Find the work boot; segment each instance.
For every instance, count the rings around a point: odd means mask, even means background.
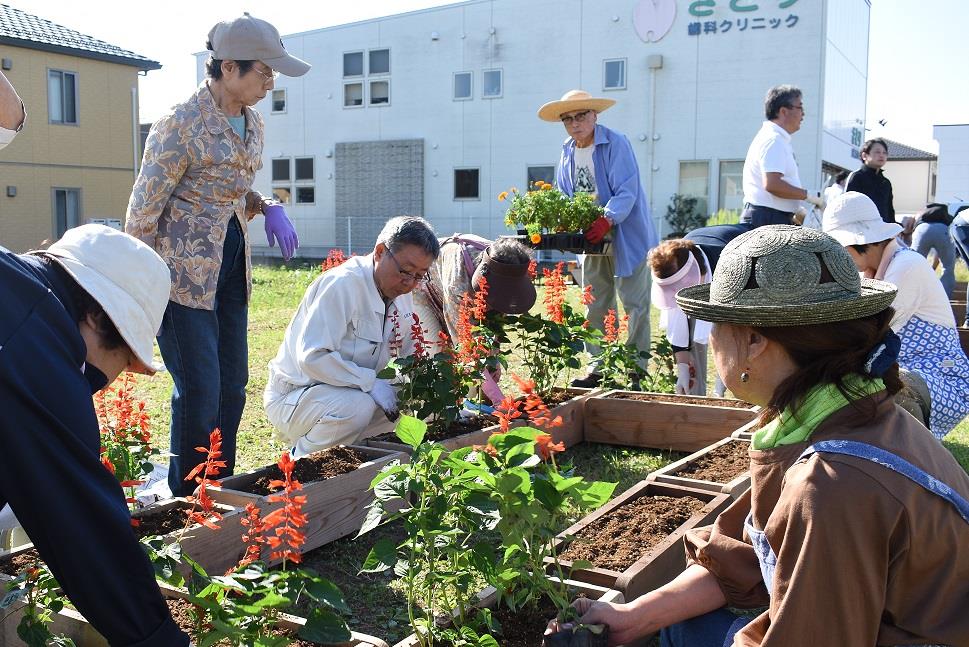
[[[602,382],[602,374],[593,371],[581,378],[575,378],[569,385],[576,388],[595,388]]]

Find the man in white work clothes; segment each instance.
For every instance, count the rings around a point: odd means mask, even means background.
[[[411,291],[428,276],[428,271],[440,252],[438,240],[428,223],[420,217],[402,216],[387,221],[371,254],[352,258],[323,274],[308,288],[287,330],[276,357],[269,363],[269,379],[264,395],[265,410],[279,437],[294,447],[294,457],[298,458],[329,447],[356,442],[375,416],[384,414],[392,420],[399,415],[395,387],[377,375],[389,362],[395,322],[403,342],[402,354],[408,354],[413,310]]]

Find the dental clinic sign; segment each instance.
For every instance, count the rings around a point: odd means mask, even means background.
[[[749,31],[787,29],[795,27],[799,21],[798,15],[788,10],[800,0],[693,0],[689,5],[688,12],[692,19],[687,25],[687,33],[691,36],[704,36]],[[729,9],[730,15],[716,19],[710,19],[719,5]]]

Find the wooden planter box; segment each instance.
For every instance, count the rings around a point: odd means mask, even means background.
[[[179,542],[183,553],[197,562],[211,575],[221,575],[237,564],[244,551],[242,539],[243,529],[241,523],[243,511],[231,505],[216,502],[215,509],[223,515],[223,519],[214,521],[219,527],[218,531],[201,525],[195,525],[184,532]],[[141,519],[186,503],[185,498],[177,498],[159,502],[132,514],[132,519]],[[174,543],[182,531],[176,531],[163,536],[166,544]],[[179,570],[183,576],[188,576],[192,568],[183,562]]]
[[[626,600],[632,600],[671,581],[686,568],[686,560],[683,537],[689,530],[711,524],[732,502],[729,495],[696,488],[660,483],[648,479],[639,483],[559,534],[557,549],[559,553],[587,526],[605,515],[629,502],[645,496],[665,496],[676,497],[691,496],[706,502],[703,507],[664,540],[642,555],[633,565],[622,571],[596,567],[572,570],[572,561],[559,559],[559,563],[571,579],[620,591]],[[550,573],[555,569],[554,564],[549,564]]]
[[[585,401],[585,441],[618,445],[691,452],[696,451],[728,436],[735,430],[751,421],[757,414],[758,409],[751,404],[740,408],[724,406],[726,399],[698,396],[681,396],[665,394],[645,394],[660,397],[664,400],[645,401],[610,397],[615,394],[643,395],[637,392],[613,390],[591,397]]]
[[[450,451],[469,446],[487,444],[488,440],[492,434],[500,430],[499,425],[494,424],[475,431],[445,439],[437,442],[446,449]],[[401,452],[409,456],[412,451],[411,447],[401,442],[369,439],[366,442],[368,447],[381,449],[387,451]]]
[[[72,608],[66,608],[54,615],[50,629],[53,634],[62,634],[73,640],[78,647],[109,647],[108,643],[86,620],[82,615]],[[22,643],[15,631],[23,613],[23,602],[18,602],[4,610],[0,632],[0,645],[17,645]],[[380,639],[363,634],[352,632],[350,642],[342,643],[337,647],[388,647],[387,643]],[[285,629],[297,629],[307,621],[303,618],[286,614],[282,614],[279,626]],[[172,598],[187,598],[187,592],[162,585],[160,587],[164,596]]]
[[[319,481],[304,483],[300,494],[307,497],[302,511],[308,518],[308,523],[303,529],[306,539],[303,549],[304,553],[358,531],[367,515],[367,507],[374,497],[369,488],[372,480],[381,469],[392,461],[404,458],[399,452],[370,447],[349,446],[369,458],[353,472]],[[266,496],[244,491],[273,466],[267,466],[247,473],[235,475],[221,480],[221,487],[212,487],[209,491],[213,500],[241,508],[252,502],[258,506],[263,516],[280,507],[282,503],[269,503]],[[244,548],[240,538],[238,553],[234,555],[234,562],[238,562]],[[270,559],[265,554],[262,559],[269,564],[279,563]]]
[[[198,524],[191,527],[182,534],[180,541],[182,553],[189,556],[197,562],[211,575],[221,575],[237,564],[244,550],[242,540],[243,529],[240,522],[243,517],[243,511],[230,505],[217,503],[214,508],[223,515],[222,521],[214,521],[220,527],[217,531]],[[175,498],[153,504],[132,514],[132,519],[141,519],[187,503],[184,498]],[[166,544],[171,544],[180,536],[181,530],[163,535]],[[8,554],[17,555],[33,548],[33,544],[27,544]],[[186,577],[191,571],[191,567],[183,562],[179,570]],[[8,575],[0,572],[0,584],[11,579]]]
[[[617,603],[621,603],[626,600],[619,591],[596,585],[573,580],[565,580],[566,584],[573,588],[576,595],[581,594],[595,600]],[[474,605],[480,608],[489,608],[494,609],[498,599],[497,592],[493,587],[489,587],[478,593],[478,602]],[[419,641],[414,633],[394,645],[394,647],[419,647]],[[447,622],[446,616],[444,622]]]
[[[749,470],[725,483],[694,478],[687,474],[682,475],[678,474],[682,469],[704,457],[713,451],[728,444],[742,444],[749,449],[750,441],[729,437],[675,462],[651,474],[649,479],[657,482],[683,486],[709,491],[715,493],[726,493],[733,499],[737,498],[750,487],[751,480]]]
[[[757,424],[756,419],[743,426],[733,432],[730,437],[737,439],[751,441],[756,430]]]
[[[552,435],[554,442],[563,442],[567,449],[585,440],[584,435],[585,402],[591,397],[604,391],[599,389],[569,387],[564,390],[573,397],[569,400],[550,408],[551,417],[561,416],[563,425],[549,430],[543,429]],[[516,421],[512,426],[524,426],[529,423]]]

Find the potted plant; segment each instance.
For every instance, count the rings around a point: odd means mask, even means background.
[[[527,242],[537,249],[555,249],[568,252],[601,254],[605,252],[608,241],[592,244],[585,239],[583,232],[598,218],[604,214],[604,209],[597,201],[594,195],[580,192],[570,197],[543,181],[535,181],[526,193],[522,194],[515,187],[498,195],[499,201],[512,200],[504,218],[506,226],[520,228],[519,233],[525,235]]]

